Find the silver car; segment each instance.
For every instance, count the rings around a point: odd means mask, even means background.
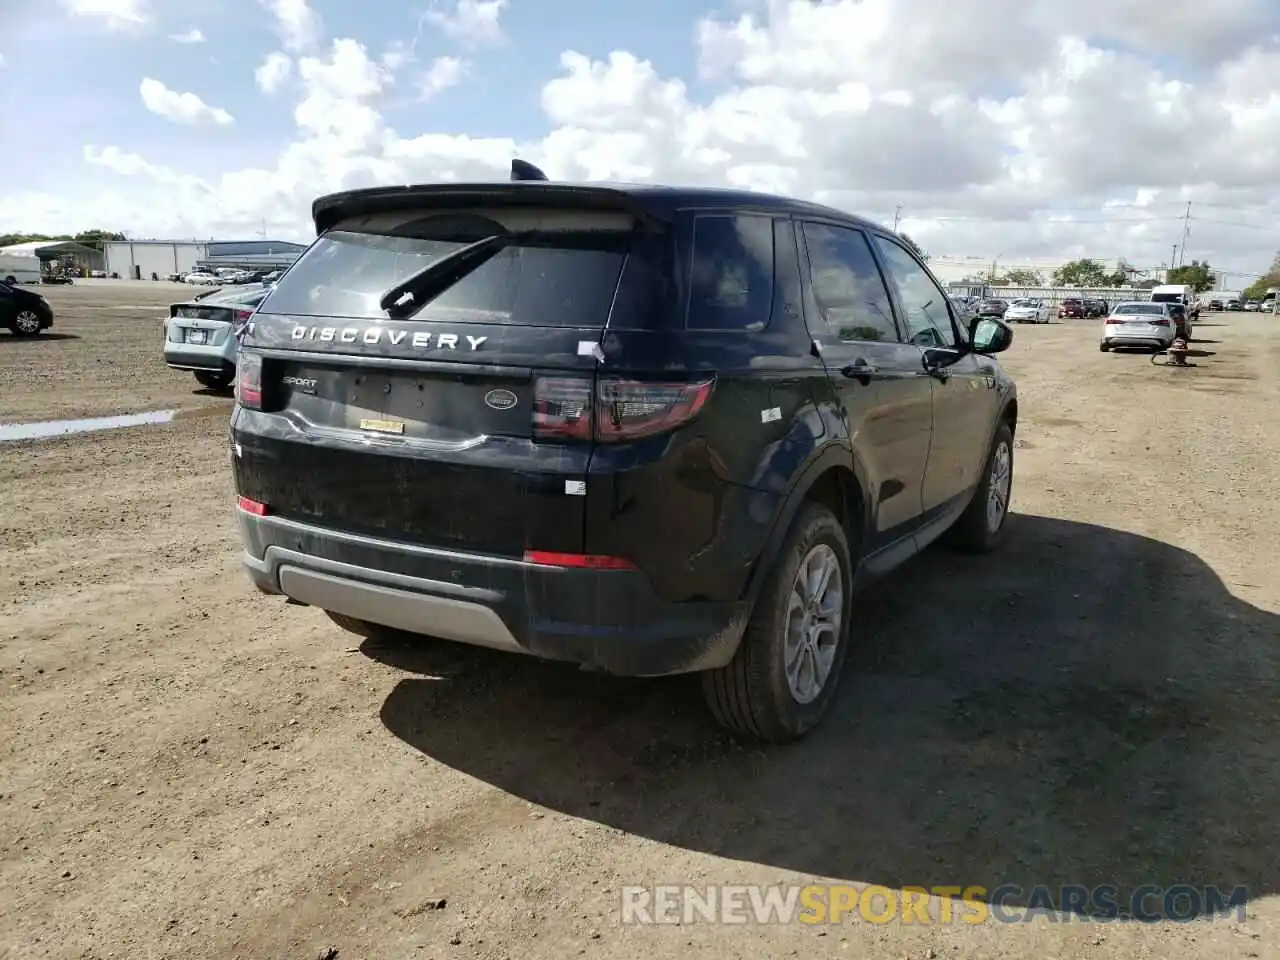
[[[240,332],[270,289],[269,284],[256,284],[215,291],[184,302],[172,304],[165,322],[164,361],[172,369],[192,372],[199,385],[212,390],[226,390],[234,381]]]
[[[1167,349],[1175,337],[1175,327],[1172,303],[1142,301],[1130,301],[1116,304],[1104,321],[1102,337],[1099,348],[1103,352],[1122,347],[1154,349]]]

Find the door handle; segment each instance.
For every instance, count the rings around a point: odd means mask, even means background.
[[[864,385],[868,385],[872,377],[879,372],[879,367],[863,359],[859,359],[845,366],[841,370],[842,375],[848,378],[855,379]]]

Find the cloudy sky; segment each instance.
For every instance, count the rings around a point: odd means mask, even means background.
[[[764,0],[606,2],[590,0],[53,0],[44,4],[0,3],[0,92],[7,148],[0,152],[0,229],[60,233],[101,226],[139,237],[308,238],[308,204],[319,193],[375,183],[504,177],[515,154],[541,164],[553,177],[733,184],[812,198],[900,226],[936,256],[1017,259],[1091,256],[1158,267],[1182,240],[1187,200],[1192,201],[1186,259],[1203,258],[1232,271],[1260,273],[1280,246],[1280,3],[1270,0]]]

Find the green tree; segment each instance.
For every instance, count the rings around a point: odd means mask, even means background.
[[[917,242],[906,233],[899,233],[898,235],[902,241],[908,245],[923,261],[928,262],[929,256]]]
[[[1044,285],[1044,279],[1039,273],[1032,269],[1026,268],[1014,268],[995,280],[994,285],[1007,286],[1037,287]]]
[[[1217,280],[1216,275],[1212,273],[1209,263],[1193,260],[1190,264],[1174,268],[1168,271],[1165,283],[1171,284],[1190,284],[1197,293],[1202,293],[1213,288]]]
[[[94,229],[81,232],[75,235],[73,239],[81,244],[102,250],[106,242],[123,241],[127,238],[121,233],[98,229]]]
[[[1260,300],[1266,294],[1267,290],[1273,287],[1280,287],[1280,253],[1277,253],[1272,262],[1271,266],[1267,272],[1242,292],[1243,296],[1248,299]]]
[[[1088,259],[1080,259],[1064,264],[1053,272],[1053,281],[1056,286],[1077,287],[1102,287],[1107,285],[1110,278],[1109,272],[1099,262]]]

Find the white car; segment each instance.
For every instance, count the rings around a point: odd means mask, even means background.
[[[1013,301],[1006,311],[1003,319],[1007,322],[1029,323],[1046,323],[1050,322],[1049,313],[1049,308],[1042,300],[1025,298]]]
[[[224,282],[221,278],[211,274],[194,272],[187,275],[182,279],[184,283],[195,285],[217,285]]]
[[[1127,348],[1167,350],[1175,336],[1175,327],[1173,314],[1174,304],[1163,302],[1129,301],[1116,304],[1105,319],[1099,349],[1104,352],[1117,348]],[[1189,334],[1191,322],[1188,317],[1187,324]]]

